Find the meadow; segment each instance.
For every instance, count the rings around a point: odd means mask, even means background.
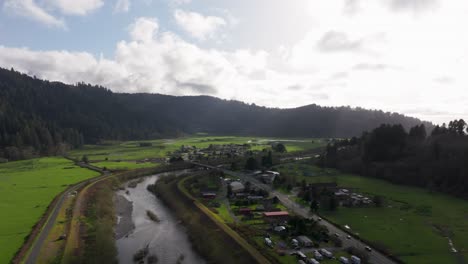
[[[92,165],[102,168],[105,168],[111,170],[127,170],[143,168],[155,167],[159,165],[158,163],[146,162],[142,163],[138,163],[134,161],[102,161],[98,162],[92,163]]]
[[[321,210],[321,214],[339,225],[349,225],[354,233],[367,240],[383,245],[400,258],[407,263],[457,263],[456,256],[450,250],[447,235],[452,239],[456,249],[468,260],[468,201],[459,199],[443,194],[430,192],[424,189],[392,184],[385,181],[348,174],[343,174],[335,170],[323,169],[307,164],[296,163],[280,165],[278,168],[281,173],[293,175],[300,181],[304,179],[308,182],[327,182],[336,181],[340,187],[349,188],[357,188],[357,192],[371,196],[380,195],[384,197],[386,202],[383,208],[370,207],[366,208],[349,208],[341,207],[335,212]]]
[[[8,263],[15,253],[21,246],[33,227],[43,214],[48,206],[57,194],[64,190],[69,185],[93,177],[98,176],[98,173],[75,166],[73,162],[60,157],[53,157],[51,158],[43,158],[12,162],[0,164],[0,210],[2,213],[0,220],[0,263]]]
[[[248,137],[226,136],[196,136],[173,139],[164,139],[140,141],[136,141],[116,142],[117,141],[105,142],[100,145],[87,145],[80,149],[71,151],[69,155],[80,160],[86,154],[91,162],[108,161],[132,161],[156,158],[165,158],[167,154],[176,150],[185,145],[195,146],[198,148],[205,148],[212,144],[214,145],[235,144],[251,144],[251,150],[271,149],[270,142],[280,142],[284,144],[289,152],[294,152],[303,151],[323,146],[327,143],[324,139],[290,139],[270,138]],[[151,143],[151,146],[140,146],[140,143]]]

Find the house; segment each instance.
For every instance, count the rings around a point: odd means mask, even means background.
[[[256,174],[258,175],[257,177],[263,182],[267,184],[272,184],[274,182],[275,178],[279,176],[280,174],[279,172],[271,171],[267,171]]]
[[[289,213],[286,211],[277,211],[273,212],[264,212],[263,214],[264,220],[270,222],[274,222],[287,221],[289,218]]]
[[[243,199],[249,194],[242,192],[237,192],[239,193],[235,193],[235,197],[239,199]]]
[[[217,195],[216,193],[212,192],[202,192],[202,197],[206,199],[215,199]]]
[[[237,181],[234,181],[230,183],[231,189],[233,193],[239,193],[244,191],[245,187],[241,182]]]
[[[247,199],[250,200],[259,201],[257,200],[262,200],[265,198],[262,196],[248,196]]]
[[[250,215],[252,213],[252,209],[250,208],[241,208],[238,210],[239,214],[246,215]]]
[[[312,247],[313,245],[313,243],[311,239],[306,236],[299,236],[298,235],[297,240],[302,247]]]
[[[265,207],[262,205],[257,205],[255,210],[258,211],[265,211]]]

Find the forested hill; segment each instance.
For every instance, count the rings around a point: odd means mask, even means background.
[[[77,147],[84,143],[95,143],[103,139],[114,139],[121,140],[171,137],[199,132],[222,135],[247,135],[289,137],[346,137],[360,135],[363,131],[372,129],[383,123],[394,124],[401,124],[406,128],[419,124],[420,120],[398,114],[345,107],[322,107],[315,104],[292,109],[282,109],[261,107],[236,101],[229,101],[207,96],[186,96],[180,97],[156,94],[128,94],[114,93],[105,88],[85,84],[69,85],[41,80],[10,70],[0,69],[0,156],[11,159],[19,159],[35,154],[54,154],[70,147]],[[431,124],[426,123],[426,127],[431,128]]]
[[[360,174],[365,176],[383,179],[394,183],[424,187],[432,191],[438,191],[468,199],[468,134],[467,123],[461,119],[452,121],[446,126],[436,126],[429,135],[424,126],[415,126],[407,132],[400,125],[383,125],[367,133],[363,133],[362,137],[343,140],[328,145],[325,153],[319,163],[324,166],[337,168],[343,171]]]

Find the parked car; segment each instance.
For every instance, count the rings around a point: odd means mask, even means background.
[[[318,251],[316,250],[312,253],[314,253],[314,258],[317,260],[321,260],[323,259],[323,255]]]
[[[265,244],[270,247],[273,247],[273,243],[271,239],[267,237],[265,239]]]
[[[361,264],[361,259],[359,257],[352,255],[351,258],[351,263],[354,264]]]
[[[349,260],[345,257],[340,257],[339,259],[340,263],[345,264],[349,264]]]

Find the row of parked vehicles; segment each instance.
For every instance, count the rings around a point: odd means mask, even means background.
[[[308,258],[304,253],[300,251],[295,252],[291,253],[295,255],[299,258],[298,264],[320,264],[320,261],[326,258],[328,259],[332,259],[334,258],[333,253],[329,251],[326,249],[320,249],[313,252],[314,256],[313,258]],[[349,258],[343,257],[338,258],[338,261],[343,264],[361,264],[361,259],[358,257],[353,255]]]

